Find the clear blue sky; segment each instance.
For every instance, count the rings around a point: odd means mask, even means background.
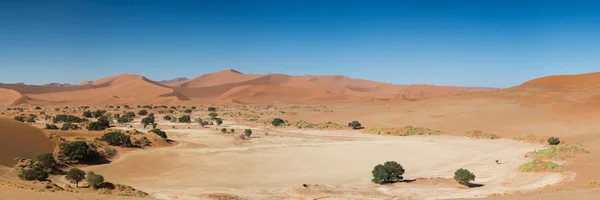
[[[232,68],[245,73],[282,73],[294,75],[312,74],[323,75],[341,74],[352,77],[401,84],[424,83],[442,85],[509,87],[530,79],[546,75],[582,73],[600,71],[600,3],[591,3],[540,1],[483,0],[477,1],[422,0],[414,1],[355,1],[351,0],[297,1],[278,0],[244,1],[157,1],[153,0],[133,1],[118,0],[110,1],[48,1],[0,0],[0,82],[23,82],[31,84],[54,82],[75,83],[123,73],[134,73],[158,80],[179,77],[194,77],[201,74]]]

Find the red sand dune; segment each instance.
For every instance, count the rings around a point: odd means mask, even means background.
[[[518,86],[520,88],[548,88],[546,89],[560,88],[573,86],[577,87],[586,86],[600,86],[600,71],[595,73],[582,74],[572,75],[562,75],[548,76],[535,79],[526,82]]]
[[[9,106],[19,104],[24,102],[25,98],[23,95],[16,91],[9,89],[0,88],[0,106]]]
[[[55,150],[55,145],[41,130],[27,124],[5,117],[0,117],[0,135],[2,139],[0,141],[0,165],[10,167],[17,162],[13,159],[17,157],[24,158],[32,158],[41,153],[51,153]]]
[[[1,84],[0,88],[12,89],[21,93],[23,98],[15,104],[27,103],[32,105],[53,104],[98,104],[121,103],[170,103],[201,102],[223,103],[260,102],[264,100],[268,103],[275,102],[289,102],[300,103],[347,101],[379,100],[390,101],[419,100],[449,96],[466,92],[464,87],[437,86],[431,85],[397,85],[366,80],[349,78],[344,76],[315,76],[311,75],[295,76],[280,74],[255,75],[243,74],[234,70],[226,70],[218,72],[207,74],[185,81],[168,84],[162,84],[148,79],[139,75],[125,74],[104,78],[94,81],[86,81],[77,86],[61,87],[14,84]],[[488,88],[469,88],[469,91],[484,91]],[[258,93],[263,93],[270,98],[262,98]]]
[[[96,81],[86,84],[93,87],[92,89],[88,89],[66,92],[38,94],[30,94],[29,97],[33,99],[51,102],[84,102],[89,103],[124,102],[137,102],[141,103],[162,102],[189,100],[187,97],[179,94],[172,89],[168,87],[149,80],[142,76],[138,75],[123,74],[116,76],[100,79]]]

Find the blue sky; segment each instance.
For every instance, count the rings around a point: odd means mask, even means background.
[[[118,1],[36,1],[0,0],[0,82],[39,84],[54,82],[75,83],[123,73],[134,73],[158,80],[180,77],[193,77],[203,74],[232,68],[245,73],[262,74],[269,73],[329,75],[339,74],[353,77],[400,84],[412,84],[421,83],[443,85],[510,87],[531,79],[547,75],[583,73],[600,71],[600,3],[580,3],[576,1],[427,1],[355,1],[351,0],[303,1],[279,0],[245,1]]]

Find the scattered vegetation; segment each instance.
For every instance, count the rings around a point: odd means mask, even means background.
[[[65,124],[64,122],[60,130],[77,130],[81,128],[76,124],[70,123],[71,122],[66,122]]]
[[[32,180],[44,181],[48,178],[49,174],[43,167],[40,163],[37,162],[32,164],[32,165],[25,168],[20,169],[18,176],[18,177],[23,180],[34,181]]]
[[[223,122],[224,121],[220,118],[215,118],[215,121],[218,126],[220,126]]]
[[[402,166],[398,163],[394,161],[388,161],[383,164],[380,164],[374,167],[372,171],[373,178],[372,181],[379,184],[390,183],[401,181],[403,180],[403,175],[405,171]]]
[[[71,115],[56,115],[53,120],[54,123],[68,122],[73,123],[79,123],[83,121],[80,117],[75,116]]]
[[[564,170],[564,166],[548,161],[544,161],[539,159],[535,159],[532,161],[524,164],[519,167],[520,171],[523,172],[560,172]]]
[[[497,139],[499,138],[496,134],[488,132],[484,132],[480,130],[472,130],[474,131],[469,131],[464,134],[468,137],[475,138],[480,139],[478,138],[493,139]]]
[[[579,146],[568,144],[560,144],[558,145],[554,145],[549,148],[535,151],[531,153],[531,156],[535,159],[541,159],[558,160],[562,160],[573,157],[576,155],[574,154],[583,153],[589,153],[588,151],[583,148]]]
[[[227,131],[227,129],[226,128],[222,128],[221,131],[222,133],[226,133]]]
[[[142,111],[141,109],[138,113],[138,115],[142,115],[143,116],[148,114],[148,111],[144,109]]]
[[[528,136],[523,136],[515,137],[514,139],[518,141],[530,142],[537,143],[543,143],[546,141],[542,138],[538,137],[534,135],[526,135]]]
[[[57,163],[52,153],[44,153],[37,155],[36,160],[42,167],[46,172],[51,172],[51,170],[55,167]]]
[[[439,135],[443,133],[442,131],[419,127],[414,127],[409,125],[402,128],[385,128],[381,127],[377,128],[372,128],[367,130],[368,133],[378,134],[382,134],[401,136],[425,135]]]
[[[463,185],[470,186],[470,181],[474,181],[476,177],[475,176],[473,173],[466,169],[462,169],[462,168],[455,171],[454,175],[454,179],[459,183]]]

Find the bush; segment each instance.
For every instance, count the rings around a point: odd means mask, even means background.
[[[37,110],[41,110],[41,107],[37,106],[33,109]]]
[[[208,110],[210,112],[216,112],[216,108],[214,107],[208,107],[207,111]]]
[[[132,119],[136,117],[136,114],[133,112],[127,112],[125,115]]]
[[[252,134],[252,130],[250,129],[245,129],[244,134],[248,137],[250,137]]]
[[[38,163],[36,163],[29,169],[22,169],[18,175],[19,179],[31,181],[33,180],[44,181],[48,178],[49,174],[44,170],[42,165]]]
[[[69,122],[74,123],[78,123],[82,122],[82,119],[76,116],[70,115],[56,115],[53,120],[54,123]]]
[[[72,161],[79,162],[87,160],[90,160],[96,157],[98,154],[95,149],[89,146],[86,142],[82,141],[72,141],[74,142],[60,144],[60,154],[64,156],[67,159]]]
[[[88,118],[92,118],[92,112],[90,111],[84,111],[82,114],[82,116]]]
[[[81,181],[85,179],[85,173],[83,170],[76,168],[71,168],[66,174],[66,179],[70,181],[72,183],[76,183],[76,187],[78,187],[78,183]]]
[[[131,117],[127,115],[125,115],[118,117],[117,120],[118,123],[123,124],[128,123],[133,121],[133,117]]]
[[[547,140],[548,142],[548,144],[552,145],[556,145],[560,144],[560,139],[555,137],[551,137]]]
[[[147,110],[140,110],[138,113],[138,115],[147,115],[148,114]]]
[[[575,154],[582,153],[589,153],[588,151],[581,147],[575,145],[567,144],[560,144],[558,145],[554,145],[549,148],[540,150],[538,150],[532,153],[532,157],[536,159],[545,159],[560,160],[564,160],[575,156]]]
[[[279,118],[275,118],[272,122],[273,127],[274,126],[278,126],[285,123],[285,121]]]
[[[211,118],[211,119],[215,119],[218,115],[217,113],[213,112],[212,112],[208,114]]]
[[[16,116],[12,119],[22,122],[25,122],[25,116],[19,115],[20,116]]]
[[[180,117],[179,117],[178,121],[181,123],[191,123],[191,117],[189,115],[185,115]]]
[[[461,168],[456,171],[454,175],[454,179],[458,182],[463,185],[469,186],[470,185],[470,181],[474,181],[476,177],[475,176],[474,174],[467,170]]]
[[[61,130],[78,130],[79,128],[80,127],[76,124],[74,124],[67,122],[68,123],[64,123],[61,128]]]
[[[230,131],[232,134],[235,133],[235,129],[231,128],[233,129],[230,129]]]
[[[120,132],[115,132],[110,132],[103,135],[101,139],[111,145],[115,146],[119,145],[118,146],[128,147],[132,145],[129,134],[128,136]]]
[[[57,125],[53,124],[46,124],[45,127],[45,129],[52,130],[58,130],[59,128]]]
[[[184,110],[184,113],[189,113],[187,114],[192,113],[192,109],[188,109]]]
[[[96,189],[100,188],[100,187],[104,182],[104,178],[102,175],[96,174],[92,171],[91,171],[87,173],[86,180],[88,184],[89,185],[93,188]]]
[[[224,121],[220,118],[215,118],[215,121],[218,126],[220,126],[223,122]]]
[[[227,129],[226,128],[222,128],[221,131],[222,133],[226,133]]]
[[[348,126],[355,130],[361,128],[361,124],[357,121],[353,121],[349,123],[348,122]]]
[[[153,129],[148,132],[156,133],[155,134],[160,136],[162,138],[166,139],[168,138],[166,132],[163,131],[159,129]]]
[[[397,182],[403,180],[403,175],[405,171],[402,166],[398,163],[394,161],[388,161],[383,164],[376,165],[372,171],[373,178],[372,181],[379,184],[390,183]]]
[[[171,116],[167,115],[166,115],[162,118],[165,120],[169,121],[173,118]]]
[[[43,153],[38,155],[37,154],[36,160],[38,161],[45,171],[50,172],[56,165],[57,164],[52,153]]]
[[[143,118],[141,121],[142,124],[146,125],[153,124],[155,120],[156,119],[152,116],[148,116],[148,117]]]
[[[104,116],[100,116],[96,122],[94,122],[90,123],[87,128],[87,129],[91,131],[94,130],[101,131],[99,130],[104,130],[109,127],[110,127],[110,123],[108,119],[108,117]]]

